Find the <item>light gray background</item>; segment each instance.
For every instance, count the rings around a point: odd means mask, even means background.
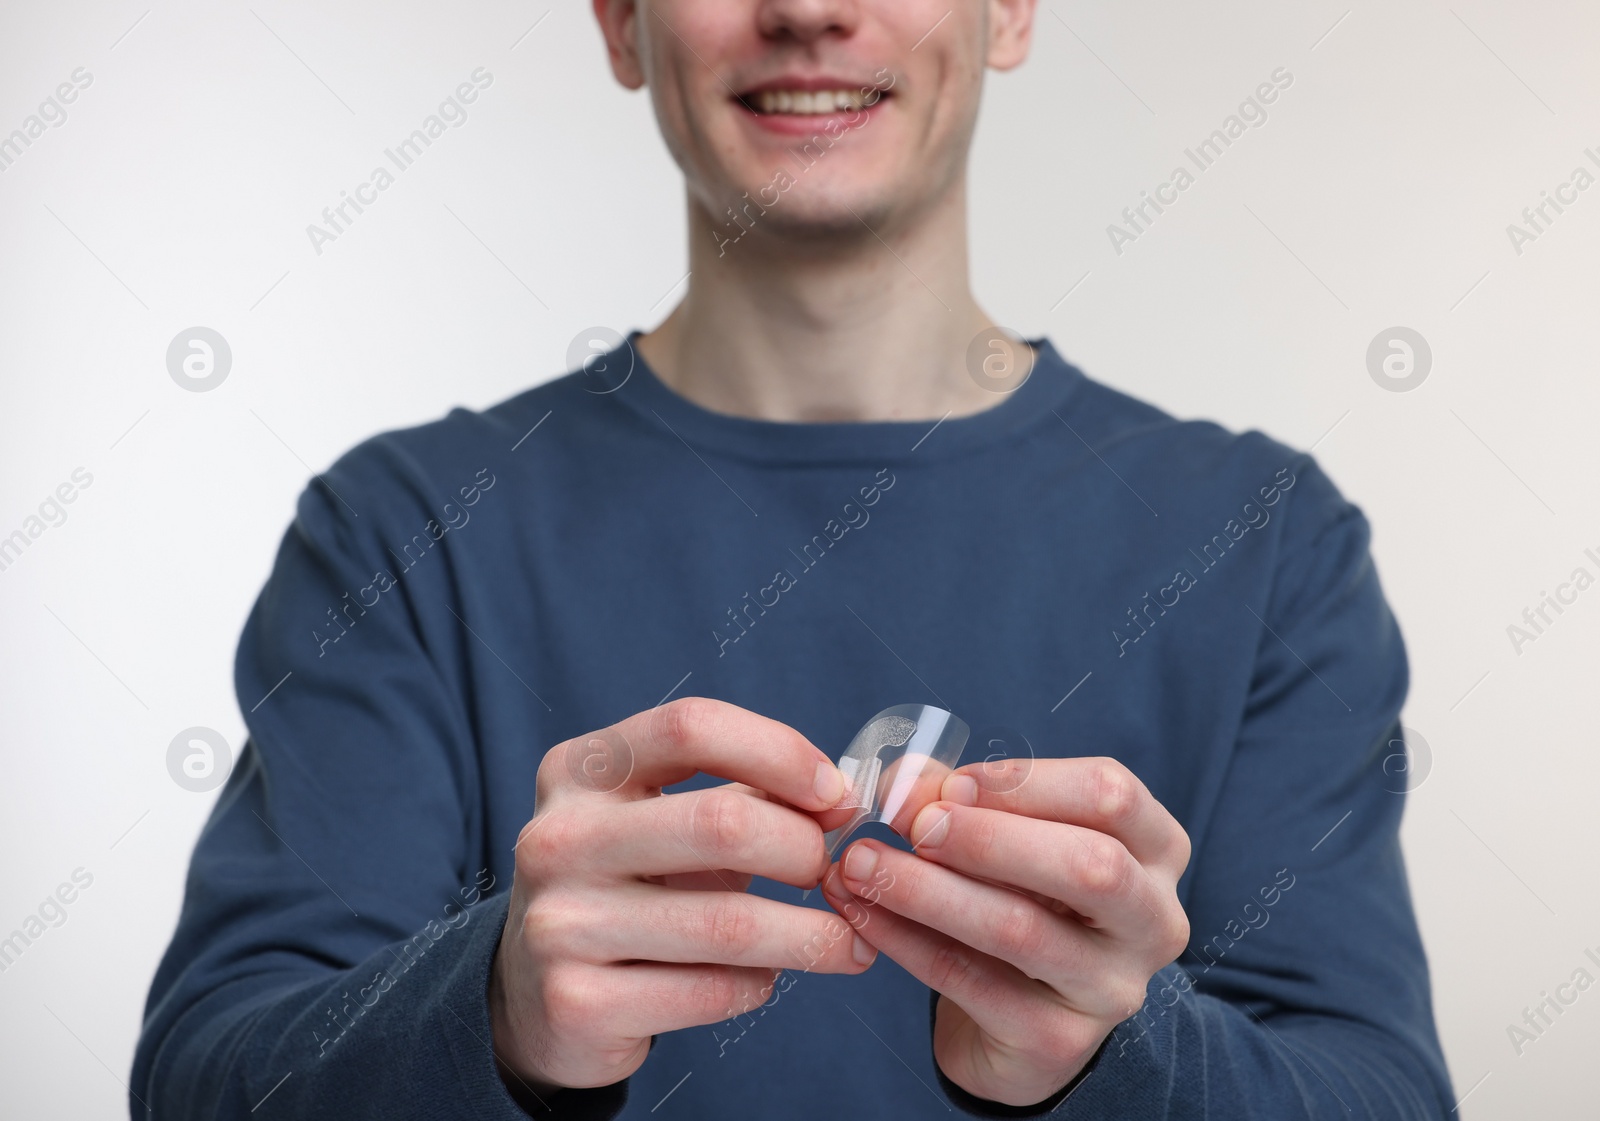
[[[0,578],[4,767],[0,807],[0,938],[80,865],[94,882],[0,978],[0,1114],[78,1118],[118,1116],[148,981],[176,918],[187,856],[215,795],[186,792],[167,773],[167,744],[182,728],[212,727],[238,751],[244,724],[230,686],[234,642],[309,474],[373,431],[432,419],[452,405],[485,406],[562,371],[569,342],[591,324],[650,327],[672,307],[686,270],[679,182],[644,99],[614,86],[587,4],[256,3],[7,4],[0,11],[0,135],[16,128],[78,66],[94,81],[0,179],[0,537],[82,466],[94,482]],[[1595,877],[1597,587],[1517,654],[1505,629],[1600,547],[1595,430],[1598,185],[1517,255],[1505,228],[1600,148],[1599,11],[1592,2],[1181,3],[1060,1],[1040,10],[1033,60],[990,82],[973,162],[974,284],[987,310],[1024,334],[1046,333],[1089,374],[1184,415],[1261,429],[1314,453],[1374,523],[1377,564],[1410,646],[1415,677],[1404,720],[1431,745],[1433,766],[1411,798],[1403,830],[1443,1037],[1465,1116],[1574,1118],[1592,1108],[1600,990],[1586,994],[1518,1057],[1506,1028],[1600,949]],[[1296,80],[1254,128],[1119,257],[1105,229],[1279,66]],[[470,111],[319,257],[304,230],[478,66],[495,78]],[[1365,354],[1375,335],[1398,324],[1422,332],[1434,351],[1432,374],[1413,392],[1385,392],[1367,375]],[[185,392],[164,368],[169,342],[196,324],[221,332],[234,352],[232,372],[213,392]]]

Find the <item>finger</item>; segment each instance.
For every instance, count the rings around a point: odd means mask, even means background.
[[[857,842],[847,849],[840,867],[844,886],[855,896],[949,937],[972,949],[1003,961],[1069,995],[1086,993],[1100,975],[1111,967],[1109,943],[1101,936],[1014,890],[973,879],[912,854],[870,840]]]
[[[869,967],[877,952],[834,914],[817,908],[796,906],[757,896],[723,891],[683,891],[648,884],[602,894],[549,893],[531,908],[529,921],[533,937],[545,952],[600,964],[640,961],[693,964],[713,964],[828,973],[857,974]]]
[[[822,832],[813,819],[793,809],[725,786],[621,803],[587,801],[561,813],[572,818],[571,835],[562,839],[574,857],[582,855],[584,867],[596,876],[628,877],[728,871],[761,876],[800,887],[814,887],[825,866]],[[558,863],[565,874],[574,864]]]
[[[1002,811],[935,801],[916,816],[909,835],[920,857],[984,880],[1013,887],[1065,905],[1088,925],[1114,937],[1135,940],[1174,924],[1167,912],[1178,905],[1115,837],[1089,829]]]
[[[813,815],[824,831],[830,831],[846,823],[855,812],[854,805],[873,807],[893,829],[904,834],[919,810],[929,803],[939,799],[944,781],[952,772],[950,767],[926,755],[908,754],[895,760],[875,776],[872,789],[857,792],[852,782],[839,806]]]
[[[1188,863],[1190,842],[1182,826],[1125,765],[1111,758],[1009,760],[969,764],[948,777],[941,795],[945,800],[1080,826],[1116,837],[1141,864],[1164,870],[1175,881]]]
[[[1013,1039],[1020,1027],[1035,1019],[1042,1003],[1054,1001],[1047,988],[1012,965],[977,950],[948,935],[894,912],[880,901],[876,903],[851,895],[835,864],[821,882],[824,898],[864,937],[923,984],[945,996],[968,1012],[978,1026],[998,1039]]]
[[[667,887],[686,890],[746,892],[754,878],[750,875],[725,869],[715,869],[704,871],[665,875],[651,878],[651,882],[655,882]]]
[[[720,1022],[758,1007],[774,993],[777,970],[706,964],[692,965],[644,962],[604,967],[578,967],[578,972],[570,973],[563,988],[569,1020],[577,1030],[602,1022],[620,1039],[636,1038]],[[553,1025],[559,1030],[562,1018],[556,1018]]]
[[[725,702],[688,696],[629,717],[612,726],[553,747],[540,766],[540,786],[556,792],[586,791],[624,800],[651,793],[702,772],[749,785],[806,811],[823,810],[837,803],[844,793],[844,780],[831,760],[795,729]]]

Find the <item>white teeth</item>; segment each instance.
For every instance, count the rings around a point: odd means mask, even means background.
[[[799,115],[820,115],[849,110],[858,111],[875,103],[880,98],[876,89],[865,91],[843,89],[838,90],[808,91],[770,90],[760,92],[751,99],[760,113],[789,113]]]

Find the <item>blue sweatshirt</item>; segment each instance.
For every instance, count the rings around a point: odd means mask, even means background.
[[[1398,839],[1406,767],[1398,718],[1409,680],[1403,644],[1370,560],[1368,522],[1307,456],[1262,436],[1174,418],[1089,379],[1041,339],[1033,377],[990,410],[941,422],[779,423],[715,414],[674,393],[635,354],[630,339],[602,361],[499,404],[365,441],[308,486],[239,643],[235,684],[249,739],[195,848],[179,926],[152,986],[130,1086],[134,1118],[187,1119],[524,1118],[493,1060],[485,986],[507,911],[514,841],[535,808],[535,770],[550,747],[682,694],[717,697],[791,725],[836,756],[867,717],[894,703],[950,708],[975,729],[965,762],[996,753],[1120,758],[1189,831],[1194,857],[1178,888],[1194,934],[1187,952],[1152,978],[1145,1008],[1116,1029],[1068,1092],[1026,1111],[976,1100],[942,1077],[930,1051],[930,992],[885,956],[860,977],[785,972],[766,1006],[728,1022],[662,1035],[628,1082],[549,1096],[533,1116],[810,1119],[842,1110],[870,1119],[1043,1114],[1064,1118],[1445,1118],[1452,1102]],[[758,880],[754,892],[823,908],[821,896]]]

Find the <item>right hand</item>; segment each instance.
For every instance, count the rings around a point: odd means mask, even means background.
[[[805,889],[816,886],[827,866],[818,815],[841,800],[846,784],[833,762],[796,730],[730,704],[684,697],[549,750],[538,771],[535,815],[519,835],[508,917],[492,968],[489,999],[495,1054],[517,1079],[537,1093],[612,1084],[631,1075],[643,1062],[654,1034],[723,1021],[764,1003],[784,968],[857,975],[870,966],[877,952],[835,914],[747,894],[755,874]],[[702,772],[733,781],[728,785],[663,796],[661,788]]]

